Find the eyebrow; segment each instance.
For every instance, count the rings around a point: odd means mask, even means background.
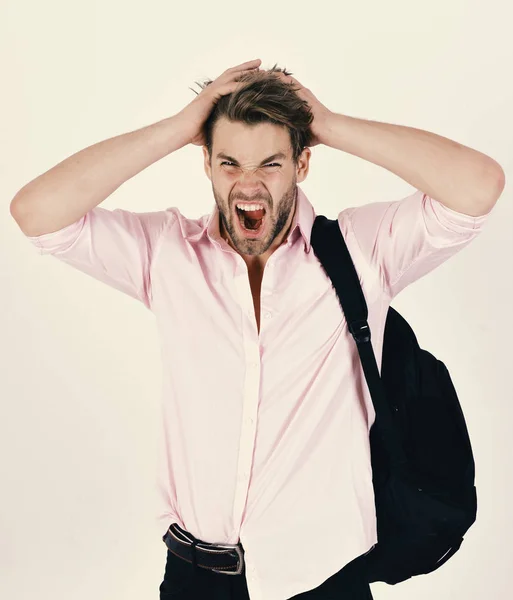
[[[263,165],[273,160],[278,159],[286,159],[286,155],[281,152],[272,155],[263,160],[259,165]],[[217,154],[217,159],[223,159],[234,163],[238,165],[238,161],[234,158],[222,152]]]

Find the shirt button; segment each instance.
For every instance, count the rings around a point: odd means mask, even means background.
[[[264,313],[264,318],[266,319],[270,319],[271,317],[271,313],[267,311],[265,312]]]

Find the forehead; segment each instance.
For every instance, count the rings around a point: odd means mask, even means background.
[[[219,154],[235,158],[238,162],[251,161],[260,161],[269,156],[281,153],[285,158],[290,158],[292,154],[289,132],[286,127],[266,122],[254,124],[249,124],[238,122],[232,122],[225,118],[221,118],[215,125],[212,140],[214,159]]]

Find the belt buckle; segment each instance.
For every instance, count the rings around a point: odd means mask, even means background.
[[[244,559],[243,555],[242,550],[238,544],[216,544],[216,547],[231,549],[235,550],[237,554],[238,558],[238,565],[236,570],[232,571],[220,570],[212,568],[211,571],[227,575],[240,575],[242,572],[244,564]]]

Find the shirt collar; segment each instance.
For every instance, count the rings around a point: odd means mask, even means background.
[[[314,208],[300,187],[296,185],[297,191],[297,204],[296,211],[291,226],[289,234],[285,242],[290,247],[300,235],[303,237],[305,252],[309,253],[311,248],[310,239],[315,216]],[[200,229],[184,237],[190,242],[199,242],[206,235],[212,243],[222,240],[219,227],[219,211],[216,203],[208,218],[206,215],[200,220]]]

